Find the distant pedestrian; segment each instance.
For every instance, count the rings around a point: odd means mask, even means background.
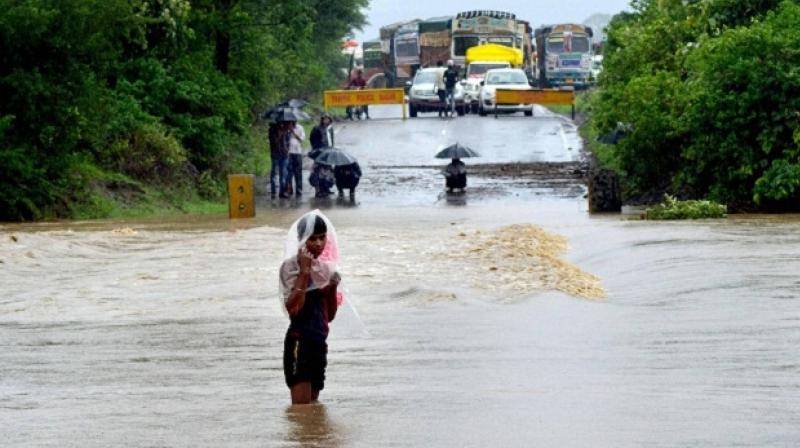
[[[318,150],[324,147],[334,147],[334,137],[333,133],[332,120],[331,116],[324,112],[320,118],[320,123],[312,129],[310,136],[310,142],[312,150]]]
[[[302,145],[305,139],[305,132],[302,126],[297,124],[297,122],[292,121],[287,123],[289,148],[288,153],[289,158],[288,166],[287,191],[294,179],[294,192],[296,196],[301,196],[303,184],[302,177],[302,166],[303,158]]]
[[[268,136],[270,147],[271,160],[270,179],[271,198],[275,198],[277,192],[282,197],[286,197],[286,179],[288,175],[287,169],[288,165],[288,146],[285,138],[286,128],[285,122],[270,123],[268,132]]]
[[[362,172],[358,163],[354,162],[353,164],[336,166],[334,172],[339,198],[344,198],[344,191],[345,189],[349,190],[349,197],[352,202],[355,198],[355,190],[359,183]]]
[[[445,82],[444,79],[444,70],[440,70],[436,72],[436,88],[437,94],[439,98],[439,110],[438,116],[441,117],[446,116],[446,95],[447,95]],[[437,63],[437,68],[443,68],[443,63],[440,59]]]
[[[356,72],[356,77],[351,80],[348,84],[348,89],[357,90],[365,89],[367,87],[367,83],[363,76],[363,70],[359,69]],[[360,120],[360,114],[363,110],[366,119],[369,119],[369,110],[367,104],[362,106],[348,106],[346,109],[346,114],[348,119],[353,120],[354,115]]]
[[[448,66],[443,76],[444,78],[445,87],[449,113],[455,115],[455,88],[459,78],[458,70],[456,68],[453,60],[448,60]]]

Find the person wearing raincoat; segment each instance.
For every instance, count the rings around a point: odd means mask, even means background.
[[[317,401],[324,384],[327,360],[329,324],[335,317],[342,299],[338,289],[341,278],[337,271],[335,260],[339,259],[335,232],[330,222],[318,210],[306,214],[293,225],[287,242],[287,256],[279,269],[279,287],[282,304],[291,321],[284,340],[283,366],[286,383],[290,390],[292,404],[306,404]]]

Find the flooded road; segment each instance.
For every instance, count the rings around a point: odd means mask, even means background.
[[[277,270],[288,225],[317,203],[264,204],[254,220],[231,222],[222,217],[126,222],[96,222],[0,226],[0,426],[5,447],[197,446],[212,447],[511,446],[753,446],[797,446],[800,435],[800,216],[742,216],[716,221],[666,223],[633,221],[617,215],[590,216],[580,195],[561,197],[534,195],[474,196],[458,206],[437,198],[436,187],[418,189],[413,181],[397,199],[366,186],[355,207],[332,203],[325,211],[337,228],[342,254],[344,284],[361,317],[359,321],[348,309],[332,323],[327,381],[319,405],[291,408],[280,361],[286,322],[277,301]],[[533,224],[570,241],[565,260],[600,279],[607,296],[600,300],[578,299],[542,285],[522,294],[503,289],[506,272],[487,270],[476,284],[446,258],[466,235],[491,232],[510,224]]]

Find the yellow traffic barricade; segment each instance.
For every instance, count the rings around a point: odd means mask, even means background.
[[[572,106],[572,119],[575,120],[575,107],[574,102],[575,98],[575,94],[574,90],[543,89],[526,90],[496,89],[496,97],[495,106],[507,104],[509,105],[518,104],[536,104],[543,105],[552,104],[556,105],[561,104]],[[497,117],[497,107],[495,107],[495,117]]]
[[[228,176],[229,210],[229,219],[247,218],[251,218],[255,216],[254,194],[254,176],[249,174],[234,174]]]
[[[405,93],[403,88],[387,88],[385,89],[338,90],[333,90],[325,91],[323,96],[324,108],[326,112],[331,107],[341,107],[367,105],[387,105],[398,104],[402,106],[403,119],[406,119],[407,115],[405,104]]]

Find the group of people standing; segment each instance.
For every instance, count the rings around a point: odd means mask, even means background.
[[[303,127],[294,121],[281,121],[270,124],[268,134],[272,160],[270,176],[271,197],[289,198],[293,194],[298,197],[302,196],[303,183],[302,179],[303,145],[306,136]],[[318,125],[313,128],[310,135],[311,150],[307,155],[314,160],[308,182],[316,189],[316,198],[323,198],[333,194],[332,189],[334,185],[337,187],[340,199],[344,197],[344,191],[349,190],[350,199],[354,200],[355,190],[359,183],[362,173],[357,161],[351,164],[332,166],[326,163],[318,163],[315,159],[325,151],[333,147],[334,135],[331,115],[323,114]]]

